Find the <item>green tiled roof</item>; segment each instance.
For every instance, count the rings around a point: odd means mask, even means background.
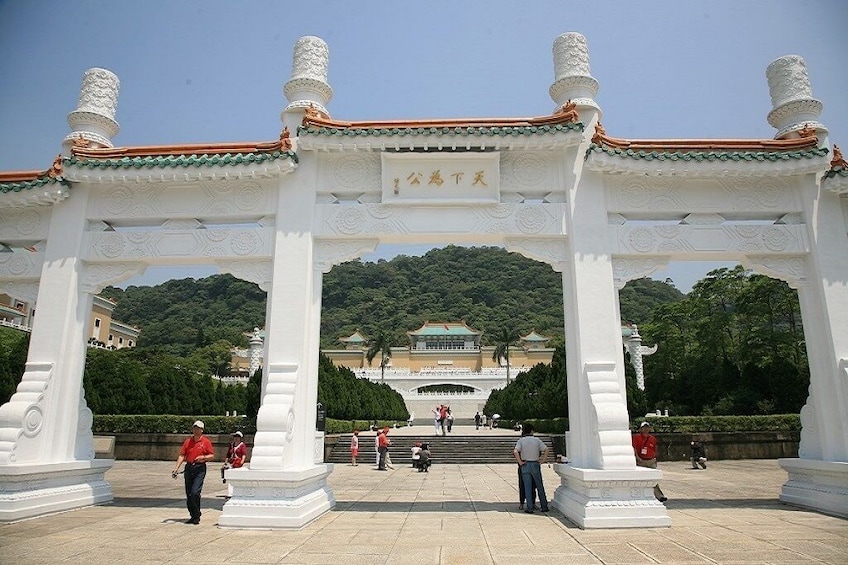
[[[69,186],[68,182],[60,177],[50,177],[46,175],[29,181],[18,182],[0,183],[0,193],[19,192],[23,190],[29,190],[39,188],[46,185],[59,183],[65,186]]]
[[[537,342],[550,341],[551,338],[545,337],[538,333],[534,330],[528,335],[521,338],[524,341],[533,342]]]
[[[525,126],[447,127],[387,128],[361,128],[351,127],[347,128],[302,126],[298,126],[298,136],[311,135],[321,135],[351,137],[385,136],[460,135],[513,136],[543,134],[550,134],[575,131],[581,132],[585,129],[583,124],[579,122],[571,122],[563,124],[533,126],[529,125]]]
[[[64,160],[65,164],[97,169],[124,168],[183,167],[221,166],[232,165],[247,165],[273,161],[282,158],[287,158],[298,164],[298,156],[292,151],[275,151],[271,152],[241,153],[232,154],[228,153],[218,154],[147,156],[97,159],[72,157]]]
[[[476,332],[470,328],[463,324],[428,323],[417,330],[413,331],[407,332],[409,336],[473,336],[480,335],[480,332]]]
[[[589,157],[592,152],[601,152],[611,156],[636,159],[667,161],[692,161],[699,162],[703,161],[772,162],[812,158],[826,156],[829,151],[826,147],[792,151],[736,151],[732,150],[722,151],[713,150],[709,151],[651,151],[615,148],[609,148],[592,143],[587,150],[585,158]]]
[[[829,179],[830,178],[839,177],[848,178],[848,169],[841,167],[835,167],[830,169],[825,173],[824,177]]]

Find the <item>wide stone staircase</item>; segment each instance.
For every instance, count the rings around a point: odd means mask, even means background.
[[[411,464],[411,449],[416,441],[426,442],[430,444],[431,459],[434,464],[456,463],[461,464],[515,463],[512,452],[516,442],[520,436],[515,432],[508,432],[509,435],[451,435],[445,436],[423,435],[419,437],[412,435],[389,435],[391,440],[390,455],[395,466]],[[350,463],[350,433],[339,437],[327,462],[336,463]],[[373,463],[375,458],[374,434],[360,434],[359,462],[364,464]],[[536,434],[550,448],[549,461],[553,462],[555,454],[551,437],[543,434]]]

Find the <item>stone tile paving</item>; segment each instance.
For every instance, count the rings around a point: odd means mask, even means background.
[[[118,461],[107,476],[115,492],[115,503],[0,526],[0,564],[83,563],[90,565],[122,563],[311,563],[341,565],[351,563],[383,564],[512,564],[536,561],[581,564],[668,563],[717,563],[848,564],[848,520],[783,505],[776,498],[785,475],[775,461],[711,461],[707,470],[692,471],[686,462],[660,463],[672,528],[582,531],[556,512],[528,515],[518,510],[516,470],[514,465],[436,465],[426,474],[415,472],[396,455],[396,470],[381,474],[368,465],[338,465],[329,479],[337,500],[336,508],[299,531],[224,530],[215,525],[224,502],[225,488],[212,472],[207,476],[201,526],[183,525],[186,514],[181,480],[170,480],[171,462]],[[542,470],[550,497],[558,484],[558,476],[548,467]]]

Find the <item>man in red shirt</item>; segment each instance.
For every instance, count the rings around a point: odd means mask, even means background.
[[[203,421],[198,420],[193,423],[193,435],[187,439],[182,445],[172,476],[175,479],[182,463],[186,462],[184,476],[187,501],[187,507],[190,513],[190,518],[185,523],[199,525],[201,513],[200,506],[203,483],[206,473],[206,463],[214,458],[214,451],[211,441],[203,435],[204,425]]]
[[[637,466],[656,469],[657,467],[657,442],[655,436],[651,435],[651,425],[647,422],[642,422],[638,434],[633,434],[632,441]],[[661,502],[665,502],[667,499],[658,485],[654,485],[654,491],[655,497]]]
[[[386,427],[378,433],[378,449],[379,457],[378,470],[385,471],[387,470],[386,465],[386,460],[389,446],[391,445],[391,441],[387,437],[390,428]]]

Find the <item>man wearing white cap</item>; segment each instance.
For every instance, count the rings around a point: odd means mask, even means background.
[[[199,525],[201,513],[200,506],[203,483],[206,473],[206,463],[214,458],[214,450],[211,442],[204,434],[204,423],[197,419],[193,424],[193,434],[183,443],[174,469],[171,476],[175,479],[181,465],[185,460],[186,464],[184,473],[187,507],[190,513],[190,518],[185,523]]]

